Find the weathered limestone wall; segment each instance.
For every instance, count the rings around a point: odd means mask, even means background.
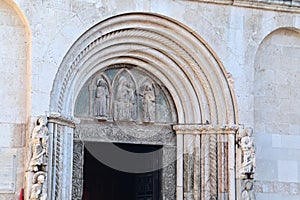
[[[26,118],[28,109],[27,104],[27,98],[30,91],[28,91],[29,83],[28,69],[27,66],[29,59],[28,55],[29,51],[28,47],[29,43],[27,30],[24,22],[18,11],[10,1],[10,3],[0,0],[0,34],[1,38],[0,43],[0,98],[1,96],[0,105],[0,189],[0,199],[18,199],[17,195],[20,191],[24,177],[24,172],[23,163],[24,153],[23,155],[26,133]]]
[[[300,199],[300,156],[299,152],[300,146],[300,114],[299,110],[300,106],[300,70],[299,66],[300,60],[300,33],[294,30],[285,28],[277,30],[273,32],[264,39],[259,48],[256,55],[255,65],[254,88],[254,93],[255,97],[254,104],[254,112],[255,124],[254,129],[256,133],[257,143],[257,196],[261,199]]]
[[[203,2],[180,0],[112,0],[108,1],[82,0],[40,1],[16,0],[17,4],[26,16],[29,22],[32,35],[32,86],[31,91],[26,91],[26,66],[28,61],[25,42],[27,37],[24,25],[12,8],[2,0],[0,4],[0,32],[2,36],[0,52],[1,88],[0,93],[2,94],[0,124],[0,156],[10,154],[5,151],[13,151],[12,155],[17,155],[16,159],[19,166],[17,180],[17,194],[21,188],[20,182],[23,178],[21,172],[23,168],[22,157],[17,150],[24,145],[21,133],[25,133],[26,113],[26,104],[25,100],[28,93],[32,95],[31,111],[32,121],[38,116],[49,110],[50,94],[54,78],[59,66],[72,44],[87,30],[95,24],[109,17],[119,14],[131,12],[148,12],[160,14],[174,19],[184,24],[193,30],[204,39],[231,75],[238,104],[239,122],[247,126],[254,127],[254,136],[257,140],[257,199],[294,199],[299,199],[300,192],[299,151],[299,101],[299,70],[297,58],[299,54],[299,37],[296,33],[289,31],[277,31],[268,36],[273,31],[283,27],[289,27],[300,28],[300,14],[248,8],[227,5],[213,4]],[[8,196],[0,193],[0,199]],[[289,100],[283,100],[285,96],[290,96]],[[0,159],[0,167],[5,159]],[[0,177],[0,192],[2,180]],[[264,87],[266,91],[260,91]]]

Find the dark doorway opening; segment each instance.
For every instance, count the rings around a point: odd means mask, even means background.
[[[154,145],[121,144],[102,143],[85,143],[84,158],[84,175],[83,196],[83,200],[159,200],[161,195],[161,167],[160,167],[162,160],[162,146]],[[124,156],[120,158],[113,153],[112,147],[137,155],[136,159],[128,158],[128,159]],[[102,158],[104,157],[109,158],[112,163],[117,163],[118,167],[112,166]],[[138,168],[141,164],[144,165],[145,170]],[[122,170],[124,169],[128,169],[128,166],[132,166],[132,170]],[[127,166],[119,166],[123,164]],[[118,163],[118,160],[123,161]]]

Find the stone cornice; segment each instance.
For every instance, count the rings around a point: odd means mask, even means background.
[[[200,2],[201,2],[217,4],[230,5],[239,7],[243,7],[257,9],[267,10],[281,12],[300,13],[300,2],[297,0],[286,1],[280,0],[196,0]]]
[[[183,124],[181,125],[174,125],[173,128],[175,130],[176,134],[196,134],[194,135],[203,134],[236,134],[236,133],[239,128],[239,126],[237,125],[227,125],[229,124],[218,126],[220,125],[213,125],[195,124]]]
[[[293,1],[266,1],[268,0],[262,1],[256,1],[240,0],[236,0],[232,2],[234,6],[247,7],[259,9],[269,10],[274,11],[291,12],[296,13],[300,13],[300,6],[299,2]]]

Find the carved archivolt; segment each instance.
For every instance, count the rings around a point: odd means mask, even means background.
[[[181,25],[165,17],[151,14],[133,13],[131,14],[117,16],[100,23],[94,27],[79,39],[73,46],[70,51],[72,54],[66,56],[58,72],[52,92],[53,97],[51,104],[52,111],[64,112],[64,111],[72,113],[68,108],[72,104],[70,96],[76,89],[80,88],[87,78],[98,70],[102,70],[109,65],[124,63],[133,64],[139,63],[140,67],[148,70],[157,76],[171,92],[179,114],[179,123],[202,123],[208,120],[214,124],[230,122],[228,123],[235,123],[236,119],[235,110],[235,99],[233,98],[231,89],[227,79],[227,74],[213,52],[211,52],[204,41],[192,31]],[[94,56],[95,52],[104,52],[99,56]],[[91,59],[88,63],[84,61]],[[80,73],[84,71],[88,73]]]

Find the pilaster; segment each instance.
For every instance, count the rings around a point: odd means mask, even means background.
[[[47,115],[48,121],[48,126],[49,130],[52,134],[49,150],[50,165],[52,166],[48,173],[49,177],[48,184],[49,182],[48,198],[53,200],[58,199],[71,199],[72,191],[72,185],[68,184],[72,181],[72,168],[73,146],[73,134],[76,122],[78,123],[75,118],[61,116],[60,114],[56,113],[50,113]]]
[[[207,124],[189,124],[185,125],[176,125],[172,128],[176,131],[177,137],[177,188],[177,199],[235,199],[235,135],[238,129],[238,126],[234,125],[215,126]]]

